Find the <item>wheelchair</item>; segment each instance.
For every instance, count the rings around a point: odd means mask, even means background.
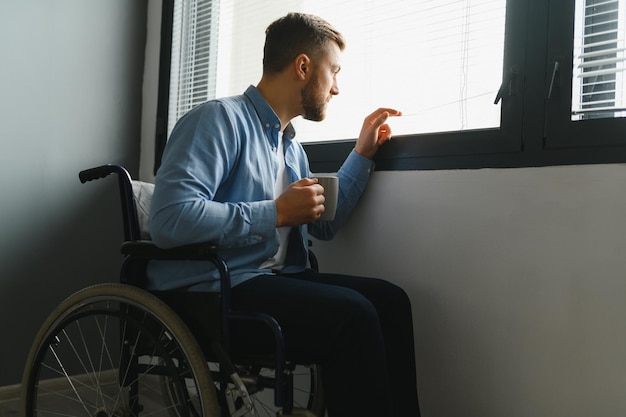
[[[109,417],[151,416],[178,417],[208,417],[285,416],[324,417],[325,407],[319,366],[315,364],[295,363],[286,356],[285,344],[280,326],[274,318],[262,313],[238,311],[231,307],[231,289],[228,265],[219,257],[215,245],[203,244],[167,249],[159,248],[151,242],[145,228],[152,185],[133,180],[127,170],[119,165],[106,165],[79,172],[79,179],[83,183],[116,174],[118,178],[125,241],[121,245],[122,260],[119,282],[97,284],[78,291],[60,303],[43,324],[36,336],[27,358],[22,381],[21,415],[25,417],[64,416]],[[146,266],[150,260],[201,260],[210,262],[218,268],[221,278],[219,293],[198,293],[178,291],[148,291],[143,288]],[[245,347],[230,347],[230,328],[239,321],[264,326],[273,337],[275,352],[247,352]],[[311,267],[317,269],[316,257],[310,252],[309,259]]]

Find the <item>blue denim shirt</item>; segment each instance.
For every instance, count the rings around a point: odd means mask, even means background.
[[[165,248],[197,243],[211,243],[219,246],[219,253],[228,264],[233,285],[271,271],[260,269],[261,264],[276,253],[279,243],[276,221],[277,214],[274,199],[274,186],[278,169],[277,150],[280,120],[256,87],[251,86],[241,95],[209,101],[193,109],[178,121],[167,144],[156,179],[150,218],[151,237],[158,246]],[[307,266],[308,233],[321,240],[331,239],[360,199],[373,169],[373,162],[352,151],[337,174],[339,178],[339,199],[335,218],[332,222],[318,221],[291,230],[283,272],[299,272]],[[218,291],[217,273],[209,262],[155,261],[148,266],[148,285],[150,289],[185,288],[189,290]],[[296,141],[294,128],[290,123],[283,132],[285,165],[292,182],[311,175],[306,154],[300,143]]]

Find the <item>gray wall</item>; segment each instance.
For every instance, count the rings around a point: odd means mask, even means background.
[[[384,277],[405,287],[413,301],[419,390],[424,416],[433,417],[585,417],[589,416],[618,417],[626,415],[625,389],[626,315],[626,221],[625,165],[602,165],[539,168],[417,172],[376,172],[363,200],[349,223],[332,242],[315,242],[314,247],[324,270]]]
[[[120,259],[118,253],[121,229],[115,179],[111,178],[83,185],[76,176],[81,169],[112,162],[126,164],[136,175],[138,171],[142,80],[146,26],[146,0],[4,0],[0,7],[0,217],[0,333],[4,336],[0,349],[0,386],[19,383],[27,351],[39,326],[54,306],[73,291],[92,283],[115,280]]]

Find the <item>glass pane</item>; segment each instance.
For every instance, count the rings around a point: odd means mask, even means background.
[[[210,58],[215,60],[215,96],[220,97],[242,93],[248,85],[260,81],[265,28],[275,19],[293,10],[316,14],[332,23],[347,38],[347,47],[342,57],[342,69],[338,79],[340,94],[331,101],[326,120],[322,123],[310,122],[298,118],[294,121],[300,142],[355,138],[359,131],[364,117],[378,107],[393,107],[403,111],[404,117],[393,119],[392,126],[395,135],[500,127],[500,106],[492,104],[502,79],[506,0],[280,0],[268,2],[264,0],[223,0],[211,2],[217,21],[212,20],[216,51],[211,51]]]
[[[574,47],[572,106],[572,121],[602,118],[626,117],[626,0],[576,0]]]
[[[216,29],[217,21],[212,2],[208,0],[175,0],[173,23],[171,72],[168,117],[168,136],[177,120],[183,115],[197,105],[207,100],[215,97],[215,70],[216,60],[214,55],[217,43]]]
[[[363,118],[378,107],[393,107],[402,111],[405,116],[391,120],[394,135],[426,133],[500,127],[500,106],[493,103],[502,79],[506,0],[493,0],[451,1],[447,0],[411,1],[370,0],[338,1],[309,0],[304,2],[304,10],[325,17],[347,37],[347,46],[342,59],[342,70],[338,78],[340,94],[331,101],[326,122],[318,123],[302,121],[297,125],[300,141],[353,138],[358,134]]]

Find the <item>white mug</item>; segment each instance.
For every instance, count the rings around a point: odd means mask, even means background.
[[[325,202],[324,203],[325,209],[320,218],[320,220],[330,221],[334,219],[337,206],[338,193],[339,189],[339,178],[334,174],[314,174],[314,178],[318,178],[318,182],[324,189]]]

